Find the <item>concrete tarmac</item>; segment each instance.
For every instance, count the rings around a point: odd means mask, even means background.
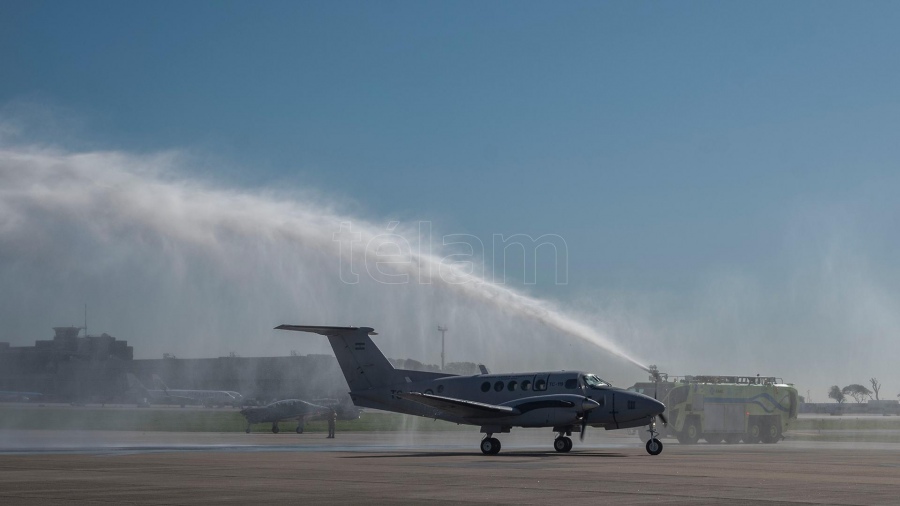
[[[551,449],[552,436],[546,431],[517,431],[499,436],[504,449],[496,456],[483,456],[477,448],[480,434],[464,432],[409,433],[339,433],[337,440],[325,439],[323,434],[278,434],[139,433],[86,431],[0,431],[0,504],[362,504],[730,504],[900,504],[900,445],[787,442],[771,445],[681,445],[666,439],[663,454],[650,457],[635,438],[594,431],[568,454],[558,454]]]

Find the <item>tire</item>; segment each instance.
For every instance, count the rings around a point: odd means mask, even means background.
[[[487,438],[482,441],[480,447],[482,452],[487,455],[493,455],[498,454],[501,448],[501,445],[498,439],[494,438]]]
[[[296,429],[296,433],[298,434],[302,434],[304,430],[302,426],[298,426]]]
[[[248,427],[245,429],[245,433],[249,434],[250,432],[251,434],[251,429],[252,428]]]
[[[567,437],[565,437],[566,445],[566,452],[570,451],[573,447],[573,442],[571,438]]]
[[[553,445],[555,450],[560,453],[565,453],[569,451],[571,447],[569,443],[565,442],[567,438],[563,437],[557,437],[554,441]]]
[[[272,428],[272,432],[275,434],[278,434],[280,430],[278,426],[276,425],[275,424]]]
[[[681,432],[679,433],[678,438],[679,443],[684,444],[695,444],[699,441],[700,435],[700,427],[695,418],[689,418],[686,422]]]
[[[658,455],[662,452],[663,448],[662,442],[655,438],[648,440],[645,446],[646,450],[649,454],[654,456]]]
[[[762,442],[768,444],[774,444],[778,442],[781,438],[782,432],[780,423],[775,421],[770,421],[764,425],[761,437]]]
[[[762,433],[763,433],[761,425],[759,422],[754,420],[748,424],[747,432],[742,437],[744,443],[755,444],[760,442]]]
[[[497,454],[499,453],[501,449],[501,445],[500,441],[496,438],[492,438],[494,447],[493,446],[492,454],[496,455]]]

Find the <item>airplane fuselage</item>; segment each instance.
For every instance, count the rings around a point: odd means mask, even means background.
[[[593,374],[576,371],[544,372],[504,374],[490,374],[470,376],[449,376],[417,381],[406,381],[383,387],[349,392],[355,405],[439,419],[461,424],[533,427],[557,427],[579,424],[584,416],[589,425],[611,429],[631,427],[650,424],[651,412],[658,410],[661,403],[644,395],[611,386],[606,383],[589,385],[584,378],[597,378]],[[515,407],[519,413],[500,418],[496,417],[459,416],[402,398],[398,395],[410,392],[460,399],[480,403]],[[598,405],[585,408],[581,403],[586,398],[595,401]],[[527,402],[526,407],[517,401]]]

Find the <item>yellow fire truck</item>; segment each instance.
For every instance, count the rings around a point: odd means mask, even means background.
[[[665,417],[669,423],[664,427],[656,426],[660,437],[676,437],[681,444],[695,444],[702,438],[709,443],[778,443],[784,433],[797,418],[798,394],[794,387],[775,377],[745,376],[716,376],[712,375],[672,377],[654,371],[650,382],[636,383],[630,390],[656,397],[666,405]],[[650,439],[648,431],[638,430],[642,440]]]

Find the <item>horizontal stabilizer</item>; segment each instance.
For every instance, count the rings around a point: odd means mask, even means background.
[[[372,327],[307,326],[303,325],[280,325],[275,329],[315,333],[327,337],[337,359],[351,392],[361,391],[384,386],[397,382],[394,368],[374,343],[370,336],[377,335]]]
[[[306,332],[315,333],[326,336],[336,336],[356,333],[360,331],[364,331],[369,335],[377,335],[373,328],[367,327],[348,327],[326,326],[283,325],[280,325],[274,329],[281,330],[285,330]]]
[[[460,399],[446,397],[414,392],[407,393],[397,393],[395,395],[401,398],[438,409],[445,412],[464,418],[474,418],[497,417],[513,416],[520,413],[517,409],[507,406],[500,406]]]

